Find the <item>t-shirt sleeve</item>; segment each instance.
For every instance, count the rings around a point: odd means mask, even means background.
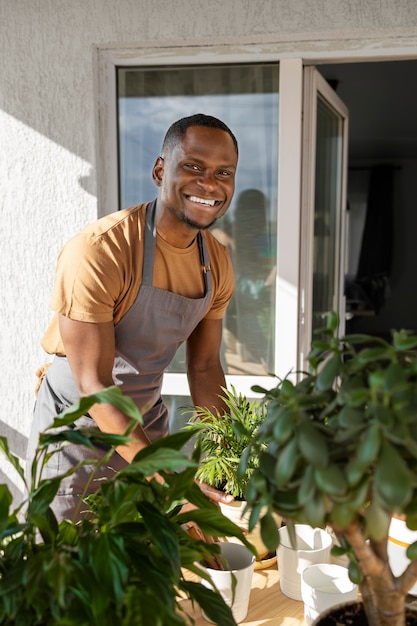
[[[69,241],[64,247],[59,255],[53,292],[51,302],[51,307],[54,311],[74,320],[99,323],[113,320],[115,303],[120,294],[121,286],[121,270],[116,258],[116,252],[109,243],[105,243],[102,238],[90,234],[82,233]]]
[[[216,263],[211,263],[213,275],[213,287],[215,291],[215,295],[210,307],[205,316],[208,319],[221,319],[224,317],[226,310],[234,291],[234,274],[231,260],[227,249],[222,245],[218,243],[215,247],[216,251],[210,249],[210,257],[212,260],[215,253],[216,259]]]

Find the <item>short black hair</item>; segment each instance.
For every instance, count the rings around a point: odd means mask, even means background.
[[[167,131],[162,146],[162,154],[167,150],[171,150],[178,142],[182,141],[185,136],[187,129],[192,126],[199,126],[219,129],[227,132],[233,141],[237,155],[238,153],[238,143],[235,136],[227,125],[217,118],[209,115],[198,113],[178,120],[171,125]]]

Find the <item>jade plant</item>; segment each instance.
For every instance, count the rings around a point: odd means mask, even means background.
[[[131,428],[122,436],[105,434],[95,428],[74,427],[73,423],[96,402],[112,402],[132,418],[132,427],[141,417],[134,404],[115,387],[84,398],[57,417],[51,428],[41,434],[33,465],[31,484],[25,484],[28,495],[26,501],[15,507],[6,484],[0,485],[0,624],[22,626],[36,625],[91,626],[137,625],[150,626],[179,626],[193,623],[192,615],[187,615],[181,598],[191,598],[193,605],[198,604],[215,624],[235,625],[231,612],[218,593],[187,577],[186,571],[208,577],[198,564],[205,559],[220,555],[219,544],[204,541],[185,529],[195,523],[204,534],[212,536],[234,535],[248,545],[240,529],[222,515],[202,493],[194,480],[199,458],[188,459],[179,451],[192,433],[180,433],[158,440],[137,454],[134,461],[112,478],[101,483],[97,492],[84,499],[83,506],[88,512],[77,524],[69,520],[58,522],[50,506],[64,476],[42,480],[42,468],[51,456],[51,447],[74,443],[92,448],[97,444],[108,446],[110,456],[116,446],[128,442]],[[25,483],[25,476],[19,460],[10,452],[6,438],[0,438],[0,447]],[[195,509],[183,513],[182,504],[187,501],[195,505]],[[163,484],[148,478],[156,473],[164,478]]]
[[[257,438],[242,460],[240,471],[244,472],[252,454],[259,455],[259,465],[250,479],[247,494],[253,526],[258,519],[263,506],[269,511],[261,516],[263,541],[273,550],[279,543],[279,535],[271,514],[272,510],[281,514],[291,530],[294,523],[306,523],[314,527],[330,527],[339,541],[333,552],[349,556],[349,575],[360,587],[368,623],[372,626],[404,626],[407,593],[417,580],[417,541],[407,549],[410,562],[405,572],[395,578],[390,568],[387,552],[388,532],[393,514],[402,515],[410,529],[417,530],[417,336],[405,331],[393,332],[391,341],[372,336],[354,335],[338,338],[338,317],[333,313],[328,316],[327,324],[313,340],[309,357],[309,371],[297,377],[289,375],[270,390],[256,388],[268,401],[267,417],[260,429]]]

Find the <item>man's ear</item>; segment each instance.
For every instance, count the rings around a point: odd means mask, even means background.
[[[152,174],[153,180],[157,187],[161,186],[163,177],[164,169],[164,160],[160,155],[156,160],[152,172]]]

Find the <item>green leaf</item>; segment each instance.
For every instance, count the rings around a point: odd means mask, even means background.
[[[414,350],[417,346],[417,335],[409,335],[407,331],[402,330],[400,331],[395,331],[393,334],[393,344],[396,350]]]
[[[178,575],[180,567],[180,559],[178,541],[175,526],[151,504],[146,502],[138,502],[137,507],[143,519],[152,540],[165,556],[170,565],[174,574]]]
[[[366,469],[370,467],[373,464],[377,457],[380,449],[381,441],[381,432],[379,423],[373,424],[365,431],[360,440],[356,455],[350,459],[346,466],[346,474],[349,484],[353,486],[357,484],[361,480]]]
[[[345,476],[340,467],[334,464],[331,464],[324,468],[315,468],[314,474],[317,486],[322,492],[330,496],[340,497],[346,494],[348,485]]]
[[[374,499],[371,502],[367,510],[366,519],[366,523],[367,535],[376,541],[381,541],[386,540],[391,520],[391,515],[385,509],[380,506],[378,502]]]
[[[5,455],[11,464],[18,473],[23,482],[26,484],[25,479],[24,470],[20,462],[19,458],[14,455],[10,450],[8,444],[7,438],[2,436],[0,439],[0,449]]]
[[[289,439],[293,432],[295,423],[294,417],[294,413],[292,409],[287,407],[280,407],[275,416],[275,422],[273,428],[273,437],[275,441],[279,444],[283,444]],[[268,410],[268,417],[270,416],[270,412]]]
[[[268,510],[266,514],[262,517],[260,522],[262,542],[263,542],[270,552],[274,552],[279,544],[279,534],[276,522],[272,513]]]
[[[337,329],[339,324],[339,320],[338,315],[335,311],[332,311],[328,313],[327,318],[327,329],[331,330],[334,334]]]
[[[61,607],[65,608],[66,604],[65,599],[67,591],[68,583],[74,570],[71,555],[56,551],[51,554],[51,558],[47,564],[46,571],[46,577],[57,599],[58,603]]]
[[[54,540],[58,532],[58,524],[55,516],[52,509],[48,508],[44,514],[42,514],[31,512],[28,517],[33,525],[37,527],[42,536],[45,543],[53,543]]]
[[[357,458],[358,462],[363,469],[369,467],[376,459],[379,453],[381,441],[381,430],[379,424],[376,423],[371,425],[363,435],[360,441],[357,453]]]
[[[377,361],[380,359],[391,359],[393,352],[393,350],[389,344],[386,344],[386,346],[380,347],[366,348],[361,351],[357,357],[359,362],[363,365]]]
[[[316,491],[313,496],[306,503],[304,507],[304,511],[306,519],[309,525],[313,527],[324,526],[325,517],[326,511],[326,503],[325,498],[321,492]]]
[[[254,553],[254,548],[247,540],[244,533],[240,527],[221,514],[215,505],[211,507],[203,510],[197,509],[178,514],[175,518],[176,523],[181,524],[185,524],[191,521],[195,522],[203,532],[210,536],[219,537],[225,536],[236,537],[241,541]]]
[[[364,416],[363,411],[351,406],[347,404],[342,407],[342,408],[339,414],[339,423],[342,428],[349,428],[358,426],[363,424],[364,420]]]
[[[411,499],[413,491],[412,478],[403,460],[395,448],[389,442],[382,442],[381,451],[376,464],[375,475],[375,488],[376,494],[382,505],[390,511],[402,510]]]
[[[334,504],[331,514],[332,521],[336,528],[343,529],[347,527],[351,522],[355,515],[355,509],[348,503],[343,502]]]
[[[285,446],[279,456],[276,465],[274,475],[274,482],[277,489],[284,487],[292,476],[295,470],[299,456],[298,448],[296,439],[292,438]]]
[[[298,502],[301,507],[308,500],[313,496],[316,487],[314,477],[314,468],[308,465],[305,469],[304,474],[300,482],[300,485],[298,491]]]
[[[236,626],[236,623],[233,617],[231,609],[226,604],[220,594],[200,584],[183,580],[181,582],[181,588],[188,593],[190,597],[197,601],[209,619],[214,623],[223,626]]]
[[[410,544],[407,549],[406,551],[406,555],[409,560],[413,560],[417,559],[417,542],[413,542],[415,543]]]
[[[323,468],[327,466],[329,454],[327,444],[325,438],[316,426],[308,421],[303,421],[300,425],[297,433],[298,437],[298,445],[301,453],[307,461],[316,467]]]
[[[62,476],[58,476],[51,479],[42,480],[39,484],[38,488],[31,494],[28,509],[27,517],[30,521],[32,515],[38,514],[41,515],[45,515],[52,501],[56,495],[60,486]]]
[[[9,512],[10,506],[12,503],[13,499],[9,489],[6,484],[0,484],[0,523],[2,524],[8,521]]]
[[[318,391],[326,391],[332,387],[339,373],[340,369],[340,356],[336,353],[327,361],[322,369],[319,373],[317,379],[316,383]]]
[[[77,402],[66,409],[55,419],[51,427],[53,428],[60,427],[71,424],[79,418],[87,414],[90,408],[97,403],[108,403],[122,411],[125,415],[142,424],[143,422],[141,414],[133,400],[122,393],[121,389],[117,386],[111,386],[100,391],[82,398]]]
[[[121,470],[120,469],[119,476],[137,475],[150,476],[160,471],[173,472],[186,468],[196,468],[197,464],[192,460],[188,459],[182,452],[168,448],[153,448],[152,444],[146,447],[150,449],[146,455],[137,454],[132,462]]]
[[[351,559],[350,559],[348,567],[349,579],[350,577],[351,581],[358,585],[362,584],[363,578],[363,574],[358,564],[355,560]]]

